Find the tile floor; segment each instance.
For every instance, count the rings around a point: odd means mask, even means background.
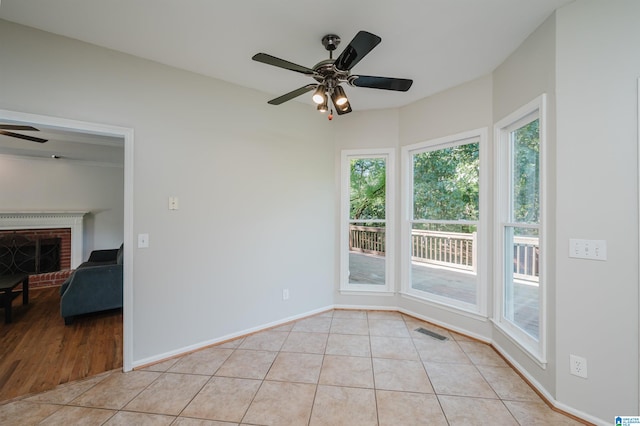
[[[581,424],[549,409],[531,388],[487,345],[395,312],[335,310],[128,373],[110,372],[92,378],[63,385],[51,391],[12,401],[0,406],[0,424],[5,425],[222,425],[329,425],[576,425]],[[415,331],[420,326],[449,337],[447,341],[440,341]]]

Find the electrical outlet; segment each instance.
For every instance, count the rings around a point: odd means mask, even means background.
[[[570,354],[570,373],[579,377],[587,378],[587,361],[585,358]]]
[[[282,294],[282,299],[285,301],[289,299],[289,290],[287,289],[283,289]]]

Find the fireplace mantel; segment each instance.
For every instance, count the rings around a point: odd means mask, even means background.
[[[71,228],[71,267],[76,268],[82,261],[83,239],[83,218],[89,212],[69,211],[63,211],[59,212],[0,212],[0,230],[35,229],[58,228]]]

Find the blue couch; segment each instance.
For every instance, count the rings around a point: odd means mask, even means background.
[[[60,292],[61,298],[60,307],[61,315],[64,319],[66,325],[71,324],[75,316],[90,313],[120,308],[123,306],[123,276],[122,255],[123,245],[119,249],[97,250],[93,251],[88,260],[80,265],[61,286]]]

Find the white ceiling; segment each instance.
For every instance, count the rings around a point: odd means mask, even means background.
[[[329,57],[321,42],[322,37],[332,32],[343,39],[334,57],[338,55],[360,29],[381,36],[382,42],[352,69],[352,74],[372,75],[414,79],[413,87],[406,93],[347,86],[346,90],[353,110],[363,110],[399,107],[491,72],[511,53],[556,9],[574,0],[315,0],[0,0],[0,18],[130,54],[265,92],[265,102],[314,81],[304,75],[250,60],[255,53],[263,52],[308,67]],[[12,138],[0,137],[0,149],[15,143]],[[311,104],[310,95],[303,95],[295,100]],[[88,144],[93,147],[101,145],[94,139]]]

